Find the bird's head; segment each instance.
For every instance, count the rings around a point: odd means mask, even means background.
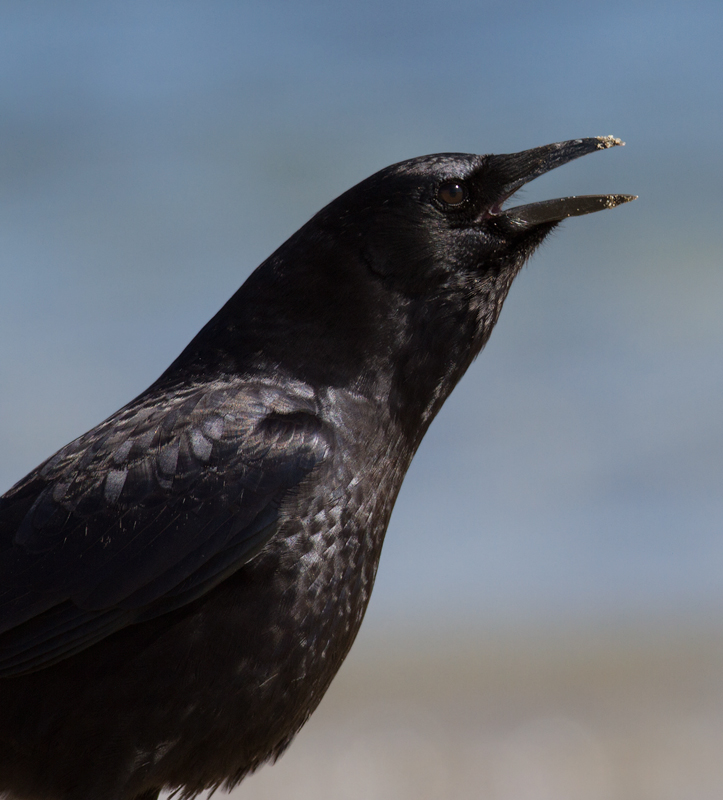
[[[526,183],[554,168],[585,154],[623,144],[612,136],[565,141],[513,154],[487,155],[448,153],[419,157],[387,167],[340,196],[310,221],[315,231],[323,231],[332,247],[344,251],[346,264],[358,257],[363,269],[365,289],[357,289],[355,303],[365,308],[370,297],[370,312],[357,317],[365,325],[371,325],[371,340],[381,343],[392,355],[388,368],[397,375],[400,407],[410,408],[418,397],[433,401],[422,413],[431,418],[489,337],[513,280],[528,257],[562,219],[616,206],[635,198],[628,195],[600,195],[568,197],[508,208],[505,203]],[[419,377],[435,381],[424,390],[419,387]],[[381,346],[374,355],[379,364],[383,350]],[[343,323],[348,326],[355,318],[353,313]]]
[[[590,152],[623,144],[612,137],[596,137],[552,144],[513,154],[493,155],[446,153],[418,157],[387,167],[341,195],[312,219],[312,225],[328,231],[335,246],[343,241],[360,253],[370,272],[381,277],[403,295],[426,296],[463,286],[468,291],[490,281],[509,282],[546,235],[564,218],[610,208],[635,198],[628,195],[599,195],[562,198],[509,208],[503,206],[523,185],[546,172]]]

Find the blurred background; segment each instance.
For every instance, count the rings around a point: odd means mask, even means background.
[[[233,794],[240,798],[493,798],[497,800],[698,800],[723,797],[723,188],[723,7],[719,2],[386,0],[363,3],[191,0],[0,2],[0,492],[53,452],[127,402],[154,380],[259,263],[327,201],[378,169],[405,158],[438,151],[511,152],[562,139],[613,133],[628,145],[569,164],[524,189],[523,202],[569,194],[621,192],[641,195],[631,206],[563,223],[517,279],[491,341],[435,421],[407,477],[390,526],[373,600],[357,644],[320,709],[278,766],[263,769]]]

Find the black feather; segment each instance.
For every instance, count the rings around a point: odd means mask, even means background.
[[[319,702],[355,639],[370,597],[386,528],[406,470],[432,419],[491,333],[511,283],[526,259],[559,219],[621,202],[620,197],[555,200],[502,212],[500,204],[526,180],[577,156],[616,143],[608,139],[584,139],[502,157],[445,154],[415,159],[384,169],[328,205],[265,262],[146,392],[94,429],[67,445],[0,498],[0,793],[25,800],[154,800],[162,788],[178,789],[184,798],[221,785],[232,786],[261,764],[279,756]],[[452,180],[455,192],[441,190]]]

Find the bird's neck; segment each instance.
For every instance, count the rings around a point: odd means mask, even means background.
[[[371,273],[354,248],[325,247],[323,241],[310,242],[293,237],[255,271],[231,299],[201,331],[165,373],[160,381],[197,376],[287,376],[318,388],[330,386],[348,389],[388,407],[390,414],[408,434],[415,450],[430,422],[484,343],[486,335],[467,292],[410,297],[392,287],[387,279]]]

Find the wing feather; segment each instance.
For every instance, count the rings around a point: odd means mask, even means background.
[[[68,445],[0,498],[0,675],[16,674],[51,664],[94,643],[122,627],[174,609],[204,594],[259,552],[275,531],[281,502],[327,456],[332,436],[320,419],[317,401],[307,387],[279,387],[264,383],[220,381],[158,394],[147,393],[88,433]]]

